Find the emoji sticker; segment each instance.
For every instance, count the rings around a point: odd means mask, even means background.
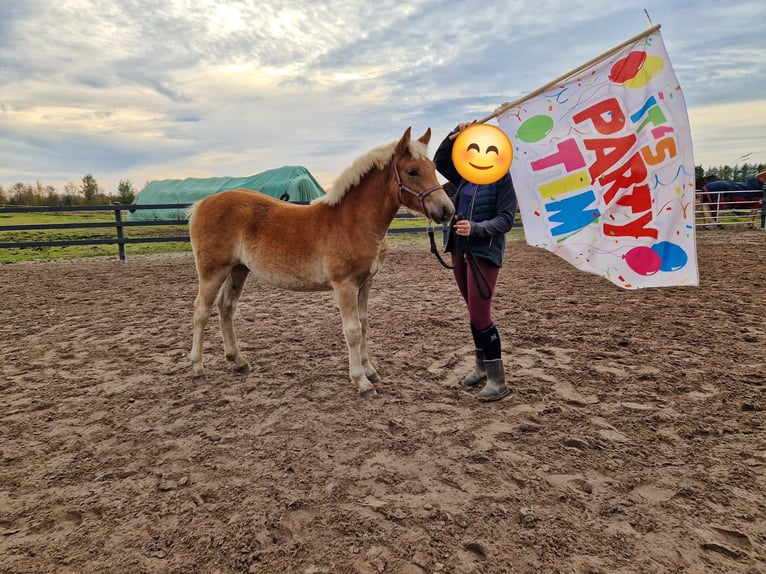
[[[479,184],[486,184],[496,182],[509,171],[512,160],[512,152],[510,140],[502,130],[495,126],[484,124],[473,124],[459,133],[454,143],[452,151],[452,161],[461,177],[472,183]]]

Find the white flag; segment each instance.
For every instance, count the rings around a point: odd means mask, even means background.
[[[512,142],[514,153],[511,172],[518,198],[527,243],[552,251],[581,270],[601,275],[626,289],[698,284],[694,219],[695,180],[691,138],[684,98],[657,28],[636,41],[530,99],[501,113],[497,121]]]

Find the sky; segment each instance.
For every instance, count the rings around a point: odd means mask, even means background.
[[[16,182],[49,184],[62,193],[66,184],[80,184],[84,175],[91,174],[105,193],[116,194],[119,181],[128,179],[139,192],[149,180],[173,178],[251,175],[285,165],[304,165],[326,189],[357,156],[399,138],[410,125],[415,137],[432,128],[431,152],[456,123],[485,117],[505,102],[520,98],[657,23],[688,106],[696,166],[766,163],[766,41],[762,29],[766,14],[765,0],[722,2],[718,0],[513,0],[480,2],[427,0],[321,0],[0,0],[0,184],[7,190]]]

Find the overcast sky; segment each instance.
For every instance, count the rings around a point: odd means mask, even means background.
[[[0,0],[0,184],[7,189],[17,182],[51,184],[59,190],[91,173],[106,193],[115,193],[119,180],[129,179],[138,190],[153,179],[219,176],[246,176],[284,165],[304,165],[326,188],[357,156],[398,138],[409,125],[417,136],[430,126],[434,132],[430,151],[457,122],[484,117],[502,103],[527,94],[654,24],[661,24],[663,39],[686,99],[691,123],[696,166],[766,162],[766,2],[762,0],[723,2],[719,0],[485,0],[481,2],[430,0],[303,0]]]

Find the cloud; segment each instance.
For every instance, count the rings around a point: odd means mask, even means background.
[[[396,139],[410,124],[417,133],[432,126],[434,143],[459,121],[484,117],[505,101],[518,98],[648,27],[643,8],[663,25],[663,35],[690,109],[695,138],[706,142],[713,131],[731,149],[744,139],[766,161],[765,144],[750,141],[753,130],[764,129],[763,113],[752,124],[725,129],[724,114],[705,115],[720,105],[744,113],[757,103],[766,74],[759,23],[765,14],[761,0],[738,2],[733,7],[706,0],[691,10],[676,3],[630,0],[617,4],[604,0],[541,0],[532,7],[524,0],[490,0],[479,5],[462,1],[426,0],[369,2],[341,0],[323,2],[251,0],[122,0],[30,0],[0,5],[0,185],[39,180],[59,188],[91,172],[106,190],[115,190],[118,180],[128,178],[140,185],[148,179],[191,176],[247,175],[285,164],[305,164],[326,187],[357,156],[378,145]]]

